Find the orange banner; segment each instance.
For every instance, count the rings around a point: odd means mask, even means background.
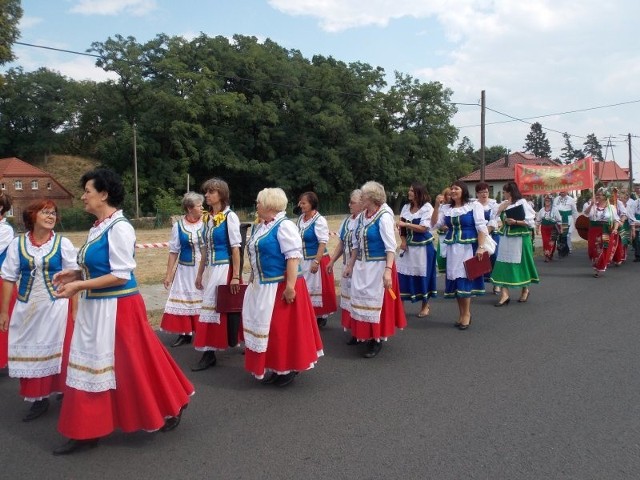
[[[592,189],[594,185],[593,170],[593,162],[592,157],[587,157],[569,165],[549,166],[542,166],[518,164],[515,165],[515,181],[523,195],[536,195],[561,192],[562,191]]]

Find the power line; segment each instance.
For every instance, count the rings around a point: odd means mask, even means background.
[[[51,47],[47,46],[39,45],[16,41],[14,43],[19,45],[55,51],[74,54],[79,55],[88,56],[97,58],[101,58],[101,56],[85,52],[81,52],[70,50]]]

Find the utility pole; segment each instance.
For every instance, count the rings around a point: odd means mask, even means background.
[[[632,156],[632,152],[631,135],[629,132],[628,137],[628,152],[629,158],[628,162],[629,170],[629,189],[628,191],[630,195],[634,190],[633,189],[633,173]]]
[[[137,141],[136,124],[134,119],[133,124],[133,146],[134,168],[134,172],[135,194],[135,219],[139,218],[139,202],[138,179],[137,154]]]
[[[481,141],[480,152],[481,164],[480,181],[483,182],[485,181],[485,90],[481,90]]]

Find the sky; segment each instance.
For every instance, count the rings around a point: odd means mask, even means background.
[[[466,136],[480,149],[481,91],[485,91],[486,118],[485,142],[488,146],[501,145],[513,152],[522,150],[532,122],[540,121],[556,158],[564,145],[563,132],[570,133],[573,146],[580,149],[588,133],[597,135],[606,158],[627,166],[630,158],[627,136],[630,132],[634,177],[640,178],[640,41],[636,32],[640,15],[640,3],[636,0],[385,0],[89,0],[22,0],[21,42],[81,52],[118,34],[135,37],[141,44],[161,33],[193,38],[201,32],[209,36],[250,35],[262,41],[268,38],[285,48],[299,50],[307,59],[318,53],[349,63],[359,61],[384,68],[392,85],[395,71],[410,75],[424,82],[437,81],[453,91],[452,100],[460,105],[452,122],[459,130],[459,140]],[[73,79],[106,80],[108,74],[94,66],[93,58],[15,44],[16,62],[4,67],[21,66],[26,72],[45,66]]]

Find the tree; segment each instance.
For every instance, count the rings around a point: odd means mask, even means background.
[[[531,125],[531,129],[525,140],[524,151],[532,153],[537,157],[546,158],[550,158],[552,151],[545,134],[542,129],[542,125],[538,122],[536,122]]]
[[[20,37],[20,33],[18,29],[18,25],[23,13],[20,0],[0,0],[0,65],[3,65],[15,59],[12,50],[12,44]]]
[[[583,143],[584,147],[584,154],[588,156],[592,156],[594,160],[603,161],[602,147],[594,133],[592,133],[587,135],[585,142]]]
[[[565,132],[563,136],[565,142],[565,146],[561,150],[562,152],[560,156],[564,161],[565,164],[570,164],[579,159],[584,158],[584,153],[579,149],[575,149],[572,145],[571,140],[571,136]]]

